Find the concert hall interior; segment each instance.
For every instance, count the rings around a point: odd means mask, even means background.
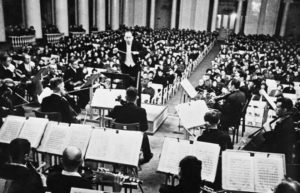
[[[300,0],[0,0],[0,193],[99,193],[103,192],[158,193],[214,193],[219,192],[300,193]]]

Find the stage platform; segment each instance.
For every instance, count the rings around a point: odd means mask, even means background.
[[[142,107],[145,108],[147,114],[148,124],[148,130],[145,132],[148,134],[154,134],[165,120],[167,118],[168,112],[168,111],[166,106],[149,104],[142,104]]]

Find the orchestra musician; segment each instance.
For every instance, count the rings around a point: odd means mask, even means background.
[[[279,98],[276,102],[276,112],[277,118],[273,121],[275,124],[275,126],[273,130],[267,132],[263,135],[265,139],[264,145],[264,149],[263,151],[276,153],[280,153],[285,154],[286,162],[287,163],[292,163],[293,146],[295,143],[296,138],[296,134],[294,122],[293,117],[293,103],[291,99],[287,98]]]
[[[148,130],[148,124],[146,110],[143,108],[139,107],[136,105],[137,95],[137,89],[133,87],[129,87],[126,91],[126,101],[122,102],[125,104],[115,106],[108,116],[114,118],[116,123],[139,123],[140,125],[140,131],[144,132]],[[144,135],[142,145],[143,156],[144,158],[139,161],[140,165],[148,162],[152,159],[153,155],[151,152],[148,136],[144,133]]]
[[[225,100],[224,101],[223,105],[219,107],[222,114],[221,117],[220,122],[220,126],[222,130],[228,132],[229,127],[239,124],[242,113],[243,108],[246,102],[246,98],[245,93],[239,90],[240,85],[240,81],[236,79],[232,79],[232,81],[228,84],[230,93],[224,96],[215,99],[216,103],[217,102],[221,100]]]
[[[62,170],[50,173],[47,179],[47,187],[50,192],[55,193],[69,193],[72,187],[82,188],[87,189],[92,189],[92,181],[82,176],[79,172],[79,168],[82,164],[83,161],[82,154],[81,150],[78,148],[73,146],[69,146],[63,151],[62,160],[62,166],[63,166]],[[115,175],[114,179],[113,180],[113,192],[117,192],[121,191],[122,187],[122,182],[121,175]],[[98,179],[93,180],[98,181]],[[95,178],[98,178],[97,175]]]
[[[41,111],[44,112],[58,112],[60,113],[62,122],[73,123],[77,123],[79,122],[76,117],[77,115],[76,111],[73,108],[70,103],[67,99],[68,97],[66,99],[66,94],[64,86],[64,83],[62,79],[63,78],[52,78],[50,81],[50,87],[53,92],[50,96],[46,97],[42,100],[41,107]]]
[[[179,184],[176,186],[162,185],[159,190],[160,193],[199,193],[201,189],[202,181],[201,176],[202,166],[202,162],[199,160],[194,156],[187,156],[181,160],[179,164],[179,169],[180,167],[179,174]]]
[[[8,193],[45,193],[41,177],[37,171],[32,168],[27,166],[28,159],[30,152],[31,146],[29,141],[25,139],[17,138],[13,139],[9,145],[9,150],[10,162],[0,166],[0,179],[4,180],[1,192]]]
[[[13,80],[14,78],[15,80],[15,69],[16,69],[14,65],[12,63],[12,58],[9,56],[8,56],[2,55],[4,56],[0,56],[0,63],[1,61],[0,70],[0,79],[6,79],[8,78]]]

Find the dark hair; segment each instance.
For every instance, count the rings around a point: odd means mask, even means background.
[[[281,108],[285,108],[289,111],[291,111],[293,108],[293,103],[291,99],[283,97],[284,98],[278,98],[276,102],[276,103],[281,102],[282,103]]]
[[[231,86],[232,84],[237,90],[240,86],[240,81],[234,78],[233,78],[231,82]]]
[[[217,110],[212,110],[208,112],[204,115],[204,120],[210,124],[215,125],[216,123],[217,125],[220,119],[220,112]]]
[[[50,89],[53,90],[57,89],[58,85],[62,83],[63,82],[62,78],[56,77],[54,79],[53,77],[50,81]]]
[[[136,88],[132,87],[129,87],[126,91],[127,100],[131,102],[135,101],[137,97],[138,92]]]
[[[275,189],[274,193],[300,193],[300,186],[299,182],[289,179],[285,179],[287,180],[283,180]]]
[[[13,140],[12,140],[9,145],[9,153],[11,157],[12,160],[20,160],[25,158],[25,155],[30,153],[31,146],[29,141],[27,139],[17,138]]]
[[[185,189],[185,190],[189,190],[189,192],[198,192],[200,191],[200,187],[202,183],[201,174],[202,166],[202,162],[199,160],[194,156],[187,156],[181,160],[179,164],[180,170],[180,174],[181,176],[179,181],[179,185]]]

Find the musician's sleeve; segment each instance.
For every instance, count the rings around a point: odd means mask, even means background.
[[[143,109],[141,111],[140,129],[140,130],[144,132],[148,130],[148,124],[146,111],[147,110]]]

